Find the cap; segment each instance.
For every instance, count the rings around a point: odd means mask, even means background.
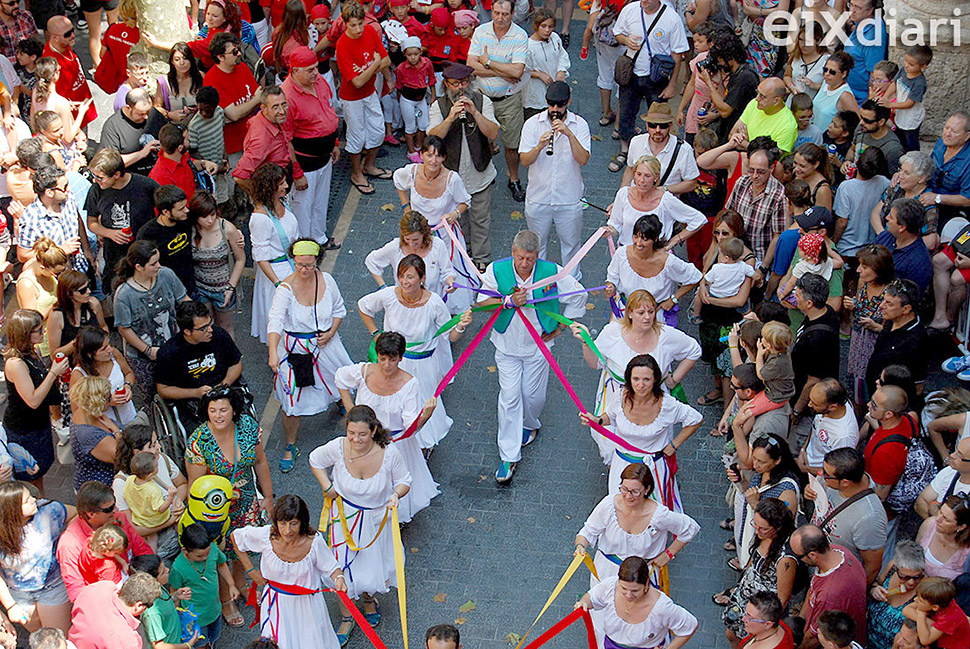
[[[473,72],[473,68],[467,65],[455,62],[452,63],[446,66],[443,71],[443,77],[446,79],[463,80],[469,78]]]
[[[443,7],[435,8],[431,13],[431,22],[434,26],[442,28],[447,28],[451,21],[451,15],[447,9]]]
[[[816,229],[822,227],[830,229],[834,223],[833,214],[828,208],[821,206],[812,206],[801,214],[795,216],[795,220],[802,229],[807,231]]]
[[[464,9],[453,12],[452,17],[457,28],[459,28],[471,25],[476,26],[480,24],[480,20],[476,12],[468,9]]]
[[[300,68],[313,66],[317,66],[317,56],[309,47],[301,46],[294,49],[290,55],[288,61],[290,68]]]
[[[670,105],[666,102],[654,102],[650,104],[645,120],[645,121],[655,123],[671,123],[674,121]]]
[[[798,247],[805,258],[814,264],[818,264],[820,260],[819,258],[822,246],[826,236],[821,232],[810,232],[801,236],[798,242]]]
[[[416,48],[420,50],[422,49],[422,44],[420,38],[416,36],[409,36],[402,40],[400,44],[401,51],[405,51],[410,48]]]
[[[398,21],[394,19],[389,19],[381,25],[389,41],[396,44],[402,43],[408,36],[406,28]]]
[[[548,85],[545,95],[547,103],[552,104],[562,104],[566,102],[570,99],[570,88],[564,81],[556,81]]]
[[[313,6],[310,13],[310,19],[311,21],[323,18],[329,19],[331,15],[330,9],[324,4],[318,4]]]
[[[390,0],[388,4],[390,8],[391,7],[404,6],[409,6],[409,0]]]

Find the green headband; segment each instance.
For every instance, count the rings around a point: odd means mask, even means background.
[[[308,240],[297,241],[293,246],[293,256],[307,255],[315,257],[319,255],[321,248],[317,242]]]

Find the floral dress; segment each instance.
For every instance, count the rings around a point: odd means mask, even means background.
[[[898,606],[893,606],[886,602],[876,601],[870,597],[868,604],[867,626],[868,640],[867,647],[874,649],[888,649],[892,646],[895,636],[903,625],[905,619],[902,613],[902,609],[913,600],[907,600]],[[886,589],[896,568],[893,568],[887,575],[882,584]]]
[[[865,403],[868,397],[865,379],[868,362],[873,351],[878,333],[862,326],[861,320],[866,317],[871,318],[878,323],[884,322],[880,307],[883,301],[883,293],[876,295],[870,295],[868,283],[863,283],[858,290],[855,309],[852,314],[852,335],[850,340],[847,369],[853,391],[854,403],[859,404]]]
[[[750,25],[750,38],[747,45],[748,62],[752,65],[762,78],[766,78],[774,72],[778,59],[779,47],[771,43],[764,30],[765,17],[773,12],[779,5],[779,0],[757,0],[757,4],[763,11],[762,17],[755,17],[745,16],[744,20]],[[749,31],[746,25],[744,32]]]
[[[258,424],[251,416],[243,415],[237,423],[235,430],[239,459],[237,463],[229,463],[205,422],[189,437],[185,457],[188,464],[205,466],[209,474],[223,476],[233,484],[233,500],[229,510],[230,525],[228,534],[241,527],[248,525],[262,525],[253,466],[256,460],[256,448],[260,441],[260,429]],[[235,559],[235,553],[232,548],[227,546],[226,553],[230,559]]]

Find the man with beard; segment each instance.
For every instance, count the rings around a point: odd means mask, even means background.
[[[526,195],[525,212],[529,229],[537,233],[540,239],[539,257],[545,258],[550,228],[554,221],[560,241],[562,264],[566,264],[581,248],[582,212],[581,201],[585,190],[580,168],[589,161],[591,137],[588,124],[582,117],[568,110],[570,102],[570,88],[564,81],[555,81],[547,87],[545,95],[548,109],[528,119],[522,129],[519,147],[520,160],[523,166],[530,168],[530,179]],[[571,273],[578,281],[582,277],[578,264]]]
[[[459,222],[468,242],[471,256],[479,271],[483,271],[491,258],[490,225],[490,214],[492,190],[497,172],[491,160],[491,141],[497,137],[499,129],[491,100],[470,86],[472,67],[453,62],[443,72],[445,94],[430,107],[428,135],[439,136],[444,142],[446,155],[444,164],[446,168],[457,171],[472,199],[468,210],[463,213]]]

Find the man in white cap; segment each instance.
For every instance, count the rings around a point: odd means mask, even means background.
[[[333,108],[330,87],[324,77],[318,73],[317,57],[309,47],[302,46],[294,50],[289,57],[290,73],[281,86],[288,105],[287,116],[282,128],[293,145],[295,157],[304,173],[305,188],[295,185],[290,197],[290,207],[299,224],[300,236],[312,238],[330,251],[341,246],[327,236],[327,220],[333,165],[338,160],[337,131],[338,120]]]
[[[589,159],[591,138],[588,123],[582,117],[568,110],[570,102],[570,88],[564,81],[555,81],[547,87],[545,95],[548,109],[528,119],[523,126],[519,146],[520,160],[523,166],[530,168],[529,182],[526,194],[525,212],[529,229],[537,233],[540,240],[539,257],[546,257],[550,228],[554,222],[560,241],[562,264],[566,264],[581,248],[583,210],[580,204],[585,190],[581,170]],[[582,277],[578,264],[571,273],[578,281]]]

